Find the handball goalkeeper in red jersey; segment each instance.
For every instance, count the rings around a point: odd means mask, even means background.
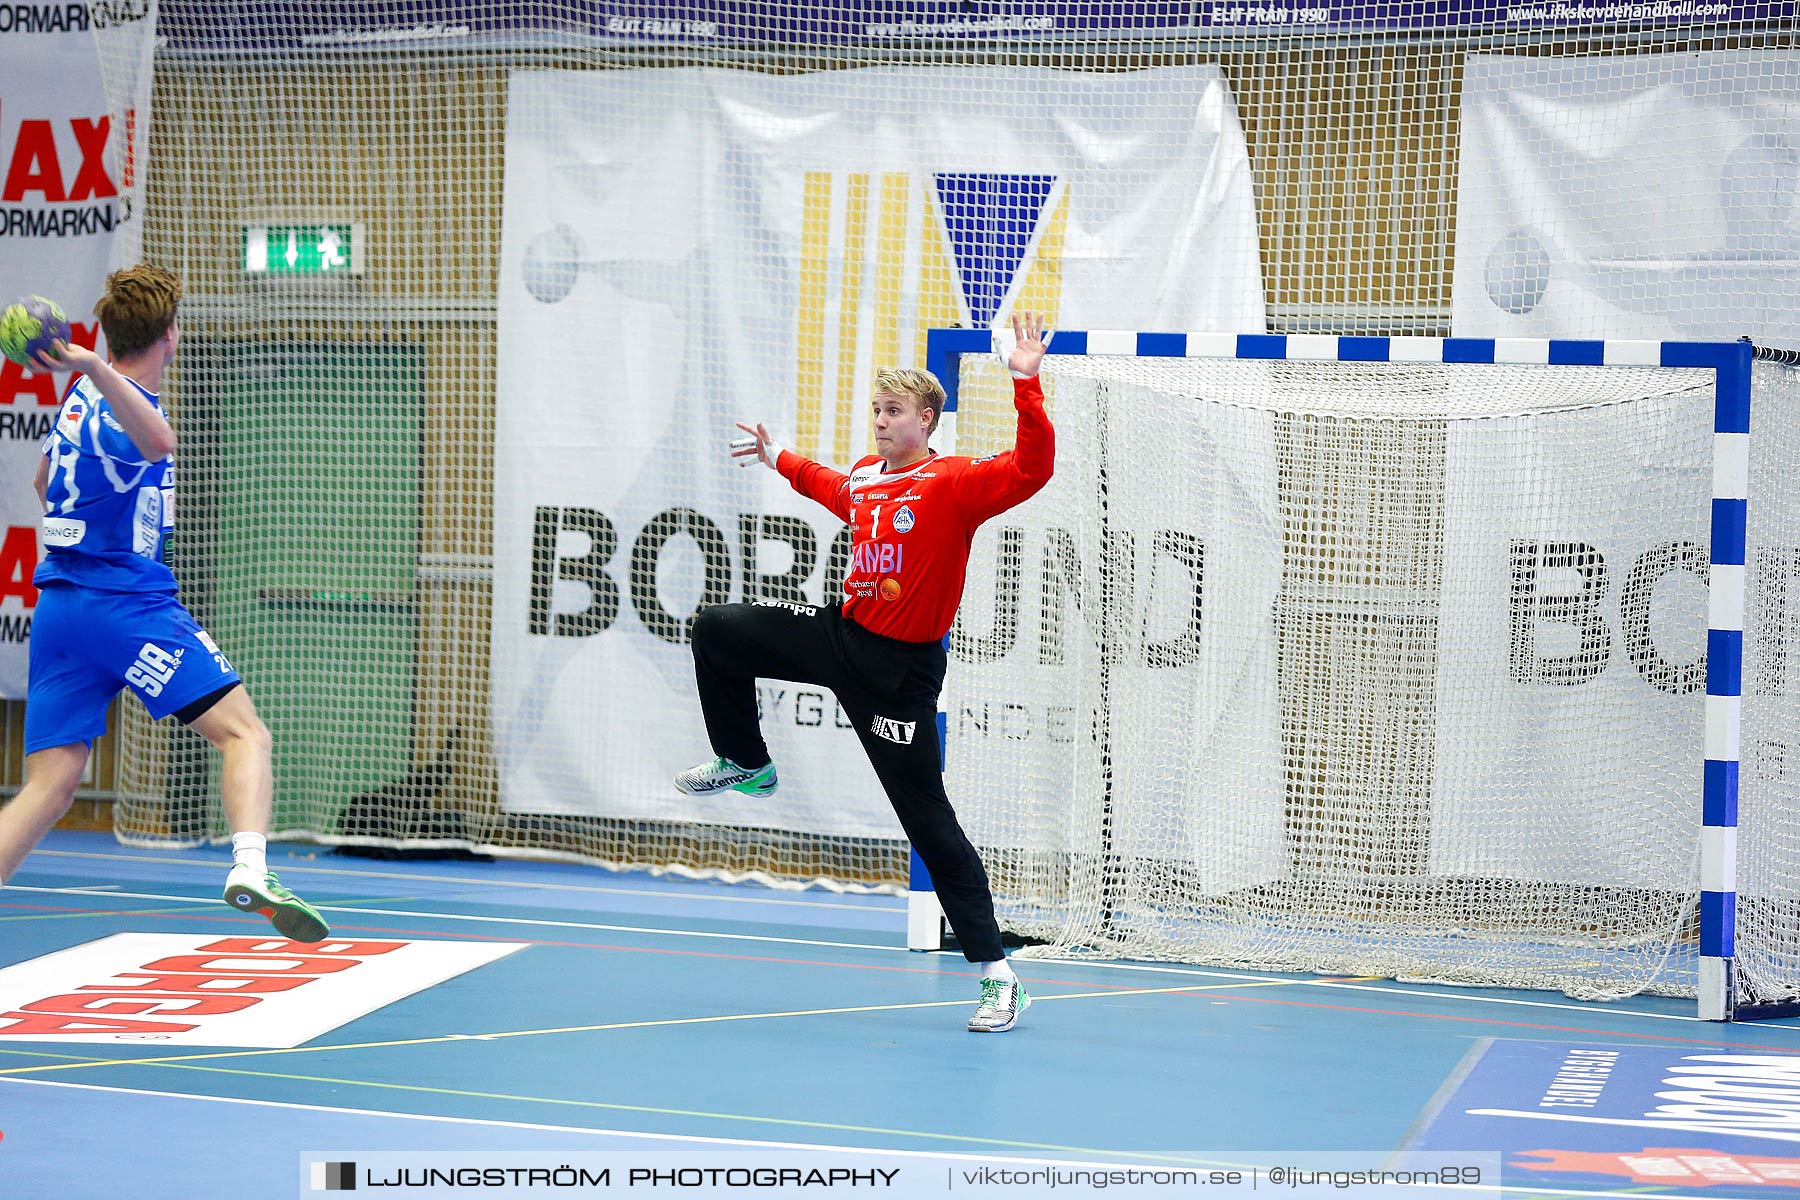
[[[700,699],[715,758],[675,777],[678,789],[697,797],[729,790],[767,796],[777,787],[776,769],[759,729],[755,682],[760,676],[832,688],[851,721],[908,837],[932,876],[942,907],[969,961],[982,965],[982,995],[967,1029],[978,1033],[1010,1030],[1030,1000],[1004,957],[987,876],[944,791],[936,717],[946,666],[945,640],[962,595],[972,538],[978,525],[1029,498],[1045,486],[1053,472],[1054,437],[1037,374],[1045,349],[1041,316],[1030,312],[1012,319],[1017,345],[1010,355],[1018,420],[1015,449],[983,459],[939,455],[927,445],[944,408],[945,390],[928,371],[890,369],[877,375],[871,420],[878,453],[859,460],[847,476],[777,445],[762,424],[738,426],[753,437],[732,443],[733,456],[766,464],[852,527],[852,552],[841,598],[820,608],[783,601],[727,604],[699,612],[691,639]]]

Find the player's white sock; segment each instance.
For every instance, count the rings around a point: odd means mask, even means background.
[[[267,873],[266,854],[266,835],[261,833],[239,832],[232,835],[234,863],[248,867],[259,878]]]
[[[1016,976],[1007,960],[1003,958],[981,964],[983,978],[996,978],[1008,983],[1016,982]]]

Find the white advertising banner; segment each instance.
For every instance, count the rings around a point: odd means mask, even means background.
[[[8,6],[0,16],[0,306],[32,293],[57,301],[69,316],[76,340],[94,346],[99,331],[91,310],[109,270],[135,262],[140,254],[142,183],[149,124],[156,4]],[[27,644],[37,593],[30,580],[39,558],[39,506],[29,483],[67,376],[37,373],[0,359],[0,478],[9,481],[0,498],[0,698],[21,698],[26,694]]]
[[[1686,888],[1693,877],[1688,851],[1697,838],[1711,439],[1710,400],[1632,404],[1544,423],[1524,451],[1533,467],[1532,487],[1494,488],[1503,455],[1521,449],[1453,426],[1447,496],[1443,627],[1456,633],[1441,646],[1433,867],[1446,872],[1598,885]],[[1472,54],[1464,78],[1452,325],[1460,336],[1736,340],[1800,347],[1800,52],[1750,49],[1552,59]],[[1532,815],[1497,817],[1508,788],[1524,784],[1547,801],[1578,793],[1598,801],[1593,826],[1574,836],[1530,828]],[[1480,819],[1493,834],[1485,847],[1436,835]],[[1688,809],[1659,810],[1649,797],[1683,796]],[[1512,730],[1510,744],[1498,745],[1482,728]],[[1647,820],[1686,826],[1645,833]]]
[[[1580,409],[1524,421],[1451,422],[1447,444],[1442,595],[1439,623],[1432,865],[1434,874],[1603,886],[1685,889],[1691,881],[1698,826],[1706,633],[1712,401],[1704,391]],[[1570,822],[1568,802],[1577,797],[1587,822]]]
[[[1464,73],[1452,325],[1461,336],[1734,340],[1741,336],[1780,346],[1800,346],[1800,54],[1788,49],[1556,58],[1471,54]]]
[[[1134,871],[1177,870],[1184,888],[1213,895],[1275,879],[1286,862],[1283,822],[1288,772],[1283,757],[1277,628],[1283,562],[1276,415],[1264,408],[1188,400],[1177,382],[1166,393],[1120,383],[1098,359],[1052,356],[1043,369],[1064,426],[1056,475],[1032,503],[996,518],[978,535],[962,622],[952,643],[963,651],[947,693],[948,790],[977,846],[1041,852],[1027,867],[1080,888],[1105,886],[1091,865],[1114,857]],[[1014,891],[1038,898],[1033,887],[1001,888],[1003,915]]]
[[[670,775],[709,756],[686,633],[698,606],[761,597],[820,604],[842,571],[841,523],[768,471],[737,469],[724,454],[736,420],[763,421],[782,444],[844,470],[868,448],[867,403],[876,367],[923,365],[923,331],[936,326],[988,327],[1028,301],[1065,328],[1262,329],[1265,314],[1249,167],[1233,101],[1217,69],[1197,66],[1090,77],[1068,72],[939,68],[838,71],[786,77],[709,69],[515,73],[508,100],[495,475],[492,709],[507,810],[706,823],[892,839],[900,831],[852,733],[824,689],[772,681],[758,685],[765,733],[782,775],[777,797],[696,800],[673,791]]]

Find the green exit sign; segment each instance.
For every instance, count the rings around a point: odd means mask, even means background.
[[[243,225],[242,268],[248,276],[313,277],[336,275],[362,275],[364,268],[365,229],[361,223],[345,221],[254,223]]]

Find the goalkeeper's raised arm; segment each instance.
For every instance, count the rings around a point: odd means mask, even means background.
[[[1037,373],[1047,349],[1040,314],[1028,313],[1012,317],[1016,345],[1006,361],[1014,380],[1014,401],[1018,416],[1015,449],[975,461],[956,476],[958,498],[978,524],[1018,504],[1043,488],[1054,471],[1055,435],[1044,406],[1045,397]]]
[[[1016,344],[1007,361],[1014,376],[1017,434],[1014,449],[980,459],[938,455],[929,445],[946,401],[943,387],[928,371],[889,369],[878,374],[870,421],[878,453],[860,459],[848,475],[779,446],[763,424],[737,426],[752,436],[732,443],[732,454],[744,462],[754,459],[780,472],[800,494],[811,497],[853,527],[853,551],[843,596],[844,614],[876,633],[910,642],[934,641],[948,633],[962,595],[971,538],[978,525],[1031,497],[1049,481],[1054,467],[1055,440],[1037,373],[1046,349],[1041,315],[1031,312],[1012,317]]]
[[[775,601],[715,606],[697,614],[691,638],[701,707],[715,757],[676,776],[677,789],[702,798],[730,790],[758,798],[774,795],[779,780],[758,723],[755,679],[770,678],[820,684],[834,690],[909,838],[931,875],[941,904],[968,960],[981,966],[982,997],[966,1028],[974,1032],[1010,1030],[1031,1001],[1004,957],[986,872],[943,789],[936,715],[946,664],[945,640],[960,601],[974,532],[982,521],[1025,500],[1048,482],[1054,466],[1054,439],[1036,374],[1045,350],[1041,317],[1031,312],[1012,319],[1017,345],[1007,360],[1015,379],[1018,434],[1014,449],[982,460],[936,454],[928,444],[943,411],[945,391],[929,371],[888,369],[876,376],[870,422],[878,453],[857,461],[848,475],[779,447],[763,424],[739,424],[748,437],[732,442],[731,453],[746,465],[753,460],[778,471],[796,490],[820,503],[852,527],[852,552],[841,596],[828,596],[822,607]]]

